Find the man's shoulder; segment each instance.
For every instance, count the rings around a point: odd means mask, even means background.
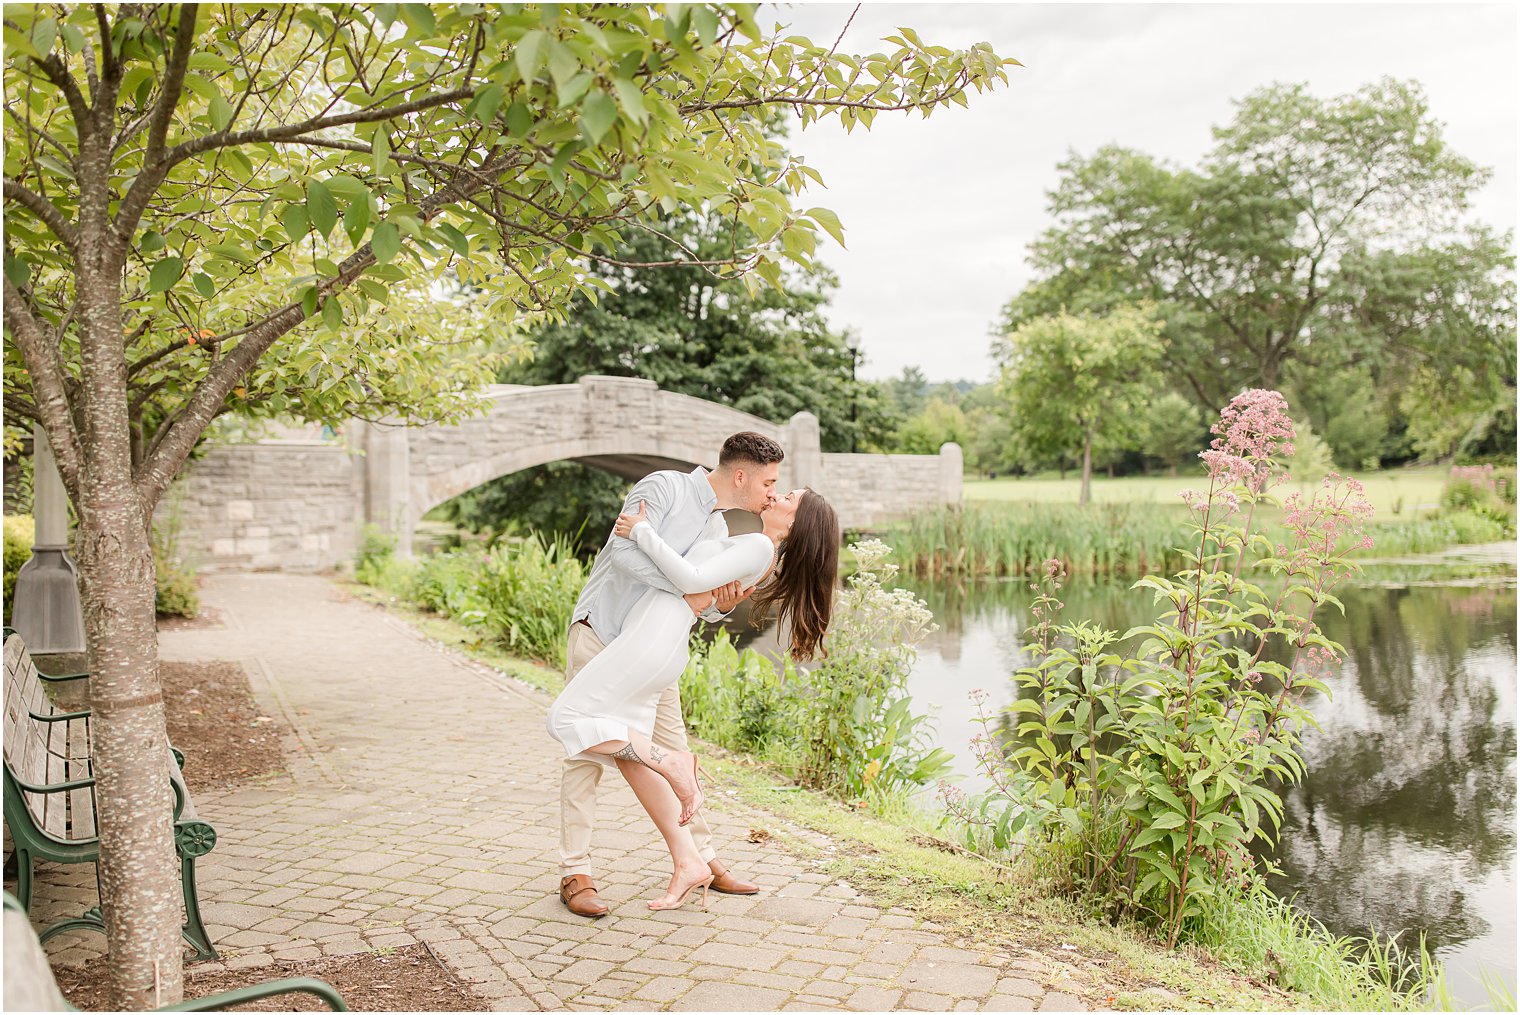
[[[636,482],[633,487],[634,490],[660,489],[665,491],[678,492],[691,489],[690,474],[677,470],[660,470],[648,474]]]

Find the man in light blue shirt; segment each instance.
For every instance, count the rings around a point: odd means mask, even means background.
[[[721,512],[735,507],[758,513],[772,501],[783,451],[776,442],[758,433],[742,432],[727,438],[720,452],[718,468],[710,473],[699,467],[688,473],[660,470],[637,482],[625,500],[623,512],[636,513],[641,502],[659,537],[683,555],[701,538],[717,538],[728,534]],[[598,556],[572,614],[567,645],[567,683],[618,633],[632,608],[650,587],[682,595],[633,541],[613,534]],[[605,766],[593,761],[566,759],[561,786],[561,899],[571,912],[595,918],[607,914],[592,879],[591,850],[595,820],[595,792]],[[687,826],[697,850],[715,874],[712,890],[734,894],[755,894],[759,887],[735,877],[716,856],[708,824],[700,810]],[[660,698],[652,741],[662,747],[688,751],[678,687],[673,684]],[[720,590],[685,597],[692,609],[705,619],[720,619],[749,593],[735,583]]]

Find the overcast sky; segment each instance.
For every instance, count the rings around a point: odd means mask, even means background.
[[[840,49],[860,54],[887,49],[878,41],[900,24],[915,28],[924,42],[960,48],[984,39],[1025,66],[1011,69],[1009,86],[970,99],[970,108],[937,110],[930,120],[878,117],[872,130],[847,135],[831,122],[792,135],[793,148],[823,174],[828,190],[811,189],[803,204],[832,207],[844,221],[848,250],[826,245],[822,257],[841,277],[828,317],[861,335],[865,377],[888,377],[916,364],[931,380],[990,379],[989,328],[1004,303],[1030,280],[1026,247],[1049,223],[1045,194],[1057,183],[1056,165],[1072,150],[1085,155],[1110,141],[1191,166],[1211,147],[1210,129],[1233,117],[1231,101],[1272,82],[1305,82],[1318,97],[1340,95],[1387,74],[1421,82],[1448,142],[1460,153],[1496,171],[1475,202],[1474,216],[1504,229],[1516,223],[1517,79],[1517,7],[1513,4],[1254,4],[1250,5],[922,4],[866,3],[856,16]],[[826,46],[834,42],[853,8],[847,4],[794,4],[763,7],[761,13]]]

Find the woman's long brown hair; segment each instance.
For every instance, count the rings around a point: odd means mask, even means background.
[[[804,661],[826,653],[822,648],[822,640],[830,622],[841,535],[837,514],[829,503],[808,487],[798,506],[791,533],[781,547],[773,580],[754,593],[752,621],[756,627],[762,626],[773,605],[780,603],[778,623],[791,619],[791,655]]]

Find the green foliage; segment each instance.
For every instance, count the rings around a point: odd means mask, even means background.
[[[1205,930],[1198,943],[1228,965],[1252,974],[1265,970],[1280,987],[1300,992],[1309,1003],[1303,1007],[1331,1011],[1430,1011],[1430,1001],[1450,1000],[1443,969],[1420,940],[1413,952],[1400,947],[1394,939],[1373,933],[1369,938],[1339,937],[1312,918],[1257,883],[1229,904],[1212,908],[1202,925]],[[1439,1005],[1437,1010],[1451,1010],[1449,1005]]]
[[[829,653],[802,672],[803,693],[797,718],[799,745],[799,781],[807,787],[824,789],[847,798],[889,795],[907,786],[926,784],[948,771],[951,755],[934,746],[924,716],[914,715],[905,689],[916,655],[916,646],[934,627],[927,606],[908,590],[886,588],[899,569],[888,560],[892,549],[877,540],[865,540],[849,547],[855,559],[855,570],[838,596],[826,646]]]
[[[890,549],[870,539],[852,546],[857,568],[838,597],[827,642],[828,655],[806,668],[787,660],[781,670],[751,649],[737,654],[724,633],[703,651],[694,653],[681,682],[683,711],[695,734],[726,746],[755,753],[794,773],[801,784],[847,800],[867,800],[881,807],[898,800],[908,791],[932,781],[949,769],[949,753],[933,745],[927,716],[915,714],[905,688],[918,641],[933,628],[926,606],[905,590],[889,590],[883,586],[897,571],[887,560]]]
[[[13,608],[16,577],[21,567],[30,559],[35,537],[34,521],[30,515],[6,515],[3,520],[4,596],[5,617],[10,618]]]
[[[156,553],[155,562],[157,577],[155,608],[158,614],[192,618],[199,614],[200,602],[196,587],[194,572],[186,569],[172,558]]]
[[[1285,459],[1288,475],[1294,483],[1312,485],[1317,484],[1333,471],[1334,463],[1330,448],[1307,424],[1297,424],[1294,442],[1294,452]]]
[[[958,443],[964,448],[971,444],[973,431],[965,413],[958,405],[937,397],[930,400],[924,408],[909,418],[897,430],[895,451],[909,454],[937,454],[943,444],[950,442]]]
[[[1449,511],[1464,511],[1513,528],[1515,513],[1515,473],[1513,469],[1498,471],[1491,465],[1452,468],[1442,494],[1441,501],[1443,508]]]
[[[587,569],[575,556],[569,541],[537,535],[499,540],[490,550],[474,546],[440,553],[415,561],[397,561],[383,532],[366,532],[355,579],[465,625],[508,651],[527,659],[544,661],[560,668],[564,665],[564,645],[573,607],[585,580]]]
[[[796,771],[796,691],[799,676],[794,663],[787,657],[780,668],[755,650],[736,651],[726,630],[719,630],[711,643],[698,650],[695,646],[680,683],[683,714],[692,733],[705,740],[747,753]]]

